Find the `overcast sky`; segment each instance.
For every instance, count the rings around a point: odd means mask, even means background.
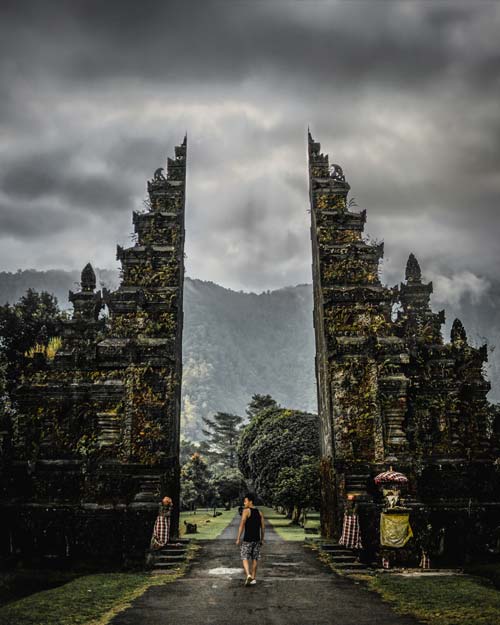
[[[479,299],[498,278],[500,255],[500,2],[392,1],[195,1],[171,2],[119,1],[13,2],[2,2],[0,20],[0,204],[1,218],[0,271],[21,268],[80,268],[89,260],[98,267],[116,267],[115,245],[129,242],[132,209],[141,208],[147,181],[188,131],[188,161],[186,265],[188,275],[238,289],[259,291],[311,281],[306,149],[307,125],[332,162],[341,164],[360,208],[368,209],[367,234],[385,241],[384,280],[392,285],[402,279],[408,252],[415,252],[426,278],[434,280],[438,301],[452,301],[466,292]]]

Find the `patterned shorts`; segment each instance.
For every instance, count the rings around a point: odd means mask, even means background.
[[[258,560],[260,557],[261,542],[250,542],[242,541],[240,548],[241,560]]]

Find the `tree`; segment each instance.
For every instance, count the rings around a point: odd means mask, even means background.
[[[192,503],[193,507],[204,505],[209,501],[212,490],[209,483],[210,475],[207,465],[199,453],[195,452],[191,457],[181,468],[181,498],[189,499]],[[192,496],[194,491],[196,492],[196,497]]]
[[[14,412],[7,390],[7,382],[6,373],[8,363],[2,349],[0,349],[0,458],[4,458],[4,453],[7,453],[6,445],[4,441],[9,440],[9,436],[11,429],[11,420]]]
[[[181,481],[180,504],[182,510],[194,510],[198,499],[198,492],[192,480],[185,479],[181,477]]]
[[[278,406],[269,404],[267,408],[262,409],[254,415],[250,421],[241,431],[237,447],[238,461],[238,466],[245,478],[252,480],[252,470],[250,464],[250,459],[249,454],[255,440],[261,431],[264,421],[271,418],[281,410]]]
[[[209,446],[206,441],[196,442],[190,440],[183,437],[181,437],[180,444],[180,462],[181,466],[188,462],[191,457],[194,453],[200,453],[202,457],[207,456],[209,452]]]
[[[320,487],[319,462],[317,458],[313,457],[305,456],[301,465],[297,467],[283,467],[278,474],[273,491],[273,504],[283,506],[291,517],[294,523],[298,523],[303,510],[305,519],[305,511],[310,508],[318,508],[320,504]]]
[[[224,467],[231,468],[236,468],[237,464],[237,446],[242,422],[243,418],[237,415],[221,412],[217,412],[212,419],[204,417],[203,421],[207,427],[202,430],[210,446],[210,455]]]
[[[286,409],[274,409],[270,408],[259,413],[244,429],[238,446],[239,462],[240,468],[245,478],[251,480],[260,496],[272,504],[275,490],[278,483],[280,470],[284,467],[298,468],[303,464],[308,462],[307,457],[319,458],[319,424],[317,415]]]
[[[250,420],[254,418],[259,413],[270,408],[275,409],[280,408],[279,404],[268,394],[264,395],[258,394],[254,394],[251,399],[246,410],[246,414]]]
[[[14,305],[7,304],[0,306],[0,339],[4,354],[8,364],[6,370],[7,387],[10,391],[18,379],[25,360],[25,353],[37,344],[47,345],[50,339],[58,335],[60,327],[60,320],[67,315],[59,309],[56,297],[46,292],[39,293],[29,288],[25,295]]]
[[[246,484],[242,474],[238,469],[234,468],[226,469],[222,472],[215,475],[212,482],[216,496],[220,503],[229,509],[234,505],[237,500],[241,498],[246,488]]]

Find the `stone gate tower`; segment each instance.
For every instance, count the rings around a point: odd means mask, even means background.
[[[16,392],[18,411],[14,418],[12,440],[2,483],[5,503],[0,511],[9,529],[3,533],[2,552],[29,558],[55,558],[129,563],[142,560],[149,542],[160,496],[169,495],[174,501],[173,533],[178,532],[179,488],[179,447],[183,309],[184,247],[184,219],[187,141],[175,148],[175,157],[168,159],[166,175],[160,167],[148,183],[147,210],[133,214],[136,243],[130,248],[117,247],[117,257],[121,262],[121,283],[117,291],[96,291],[96,277],[90,263],[82,271],[80,291],[68,294],[74,308],[72,317],[62,323],[60,337],[54,337],[51,348],[32,354]],[[110,314],[106,318],[99,315],[106,305]]]
[[[379,262],[383,255],[383,244],[366,242],[362,237],[367,211],[356,212],[348,201],[349,185],[340,166],[331,164],[309,133],[308,139],[317,391],[321,429],[322,533],[329,537],[339,536],[347,494],[357,493],[366,544],[376,550],[377,520],[381,507],[373,480],[377,473],[395,465],[410,477],[408,504],[416,530],[424,524],[446,532],[448,554],[467,554],[468,545],[482,544],[483,551],[494,540],[495,528],[500,525],[500,470],[491,409],[486,397],[490,386],[484,377],[482,368],[487,356],[486,347],[476,348],[469,346],[464,328],[458,318],[453,325],[450,343],[444,343],[440,329],[445,320],[444,311],[435,314],[428,305],[433,286],[423,282],[418,261],[411,253],[406,268],[405,282],[398,287],[386,288],[379,280]]]

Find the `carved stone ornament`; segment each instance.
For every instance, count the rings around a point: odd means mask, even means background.
[[[409,256],[406,267],[405,277],[408,282],[421,282],[421,271],[420,266],[416,258],[412,252]]]
[[[467,337],[465,329],[461,321],[458,318],[454,320],[451,331],[451,342],[454,344],[463,344],[467,343]]]
[[[329,169],[329,172],[330,178],[340,182],[345,182],[345,176],[342,169],[340,165],[336,164],[332,164]]]
[[[157,181],[162,181],[166,180],[164,175],[163,174],[164,168],[160,167],[161,168],[157,168],[154,173],[154,180]]]
[[[96,278],[95,273],[90,262],[83,269],[81,275],[81,285],[82,291],[87,292],[93,292],[96,287]]]

